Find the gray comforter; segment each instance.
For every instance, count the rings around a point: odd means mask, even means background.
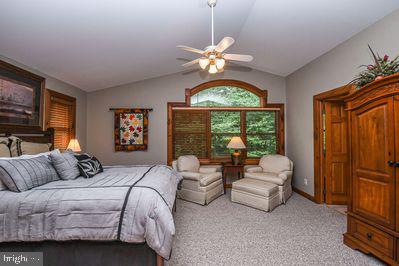
[[[178,184],[182,178],[179,174],[166,166],[158,165],[156,166],[125,166],[105,167],[103,172],[89,179],[79,178],[75,180],[53,182],[37,187],[25,192],[0,191],[0,242],[23,241],[34,241],[55,240],[59,241],[76,240],[118,240],[131,243],[138,243],[145,242],[161,256],[168,259],[171,252],[172,241],[175,231],[172,209]]]

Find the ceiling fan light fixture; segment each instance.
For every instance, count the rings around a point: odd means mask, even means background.
[[[209,71],[207,71],[211,74],[216,74],[218,71],[218,69],[215,64],[211,64],[209,68]]]
[[[209,65],[210,61],[208,58],[204,57],[203,57],[199,59],[199,64],[202,69],[207,69],[205,68]]]
[[[216,67],[220,70],[222,70],[224,68],[225,64],[225,60],[222,58],[217,58],[216,61]]]

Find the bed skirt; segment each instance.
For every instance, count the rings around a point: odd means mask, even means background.
[[[43,252],[44,266],[51,266],[55,265],[60,266],[84,266],[114,266],[153,265],[157,265],[157,253],[145,243],[141,244],[135,244],[116,241],[44,241],[42,242],[12,242],[0,243],[0,252]]]

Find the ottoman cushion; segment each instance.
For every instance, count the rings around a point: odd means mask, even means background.
[[[269,197],[274,195],[278,193],[278,186],[272,183],[266,182],[261,180],[250,178],[245,178],[237,181],[233,182],[232,187],[235,190],[245,191],[246,192],[264,197]]]

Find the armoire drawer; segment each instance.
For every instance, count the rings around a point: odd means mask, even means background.
[[[351,235],[358,239],[364,243],[384,254],[394,259],[394,237],[387,233],[367,224],[356,219],[352,217],[348,217],[351,222]]]

